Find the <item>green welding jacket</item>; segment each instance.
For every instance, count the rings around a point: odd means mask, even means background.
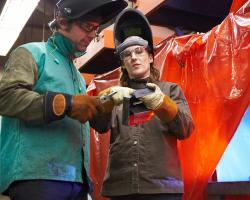
[[[0,141],[0,193],[6,190],[11,183],[18,180],[30,180],[39,179],[69,181],[83,183],[83,168],[84,164],[88,175],[89,147],[89,123],[82,124],[78,121],[68,117],[48,123],[43,120],[43,97],[46,91],[60,92],[73,95],[77,94],[86,93],[86,85],[84,80],[74,65],[71,58],[74,52],[74,46],[70,40],[58,33],[56,33],[49,38],[47,42],[37,42],[25,44],[14,50],[6,64],[2,79],[0,83],[0,114],[2,118]]]

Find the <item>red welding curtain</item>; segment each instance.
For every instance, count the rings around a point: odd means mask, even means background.
[[[161,72],[161,80],[169,81],[178,83],[184,91],[190,106],[195,123],[195,130],[189,139],[178,143],[184,178],[184,188],[185,190],[184,199],[189,200],[201,200],[205,198],[203,193],[207,183],[240,122],[243,115],[250,102],[250,0],[235,14],[231,13],[219,26],[214,27],[210,32],[203,34],[196,34],[170,39],[161,43],[156,50],[155,63]],[[96,200],[104,199],[99,194],[107,158],[109,139],[109,134],[104,135],[100,135],[92,130],[91,135],[91,173],[95,188],[94,195]],[[114,71],[96,78],[91,84],[88,90],[90,94],[94,94],[105,87],[116,84],[119,76],[119,70]]]

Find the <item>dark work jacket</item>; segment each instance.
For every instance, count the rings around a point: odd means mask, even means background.
[[[178,112],[175,118],[169,123],[162,123],[160,119],[155,115],[147,122],[143,124],[134,126],[127,126],[122,124],[122,105],[114,107],[111,118],[104,117],[91,122],[91,126],[100,132],[107,131],[110,127],[111,131],[109,154],[109,158],[103,184],[102,191],[102,196],[115,196],[135,194],[175,193],[183,192],[183,186],[181,170],[177,147],[177,140],[188,138],[194,127],[190,111],[186,100],[180,87],[174,83],[164,82],[159,82],[158,84],[164,94],[169,96],[178,105]],[[130,84],[130,87],[137,89],[138,84]]]

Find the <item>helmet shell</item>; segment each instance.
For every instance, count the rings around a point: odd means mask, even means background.
[[[143,13],[138,10],[130,8],[123,10],[117,17],[115,21],[114,28],[114,41],[116,50],[119,45],[128,37],[133,36],[138,36],[149,42],[148,43],[149,50],[153,55],[153,40],[152,31],[149,22]]]
[[[101,17],[101,24],[105,23],[113,18],[123,10],[128,5],[126,1],[124,0],[60,0],[56,5],[58,10],[60,11],[61,15],[67,19],[74,19],[81,18],[87,15],[92,14],[97,17]]]

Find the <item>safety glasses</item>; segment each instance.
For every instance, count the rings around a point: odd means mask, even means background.
[[[95,33],[99,33],[98,32],[100,28],[100,25],[94,24],[90,22],[88,22],[76,21],[77,24],[80,28],[88,33],[90,33],[94,31]]]
[[[120,59],[123,60],[127,60],[132,58],[132,56],[133,52],[136,56],[142,56],[144,54],[146,47],[142,46],[139,46],[132,50],[125,50],[120,53]]]

